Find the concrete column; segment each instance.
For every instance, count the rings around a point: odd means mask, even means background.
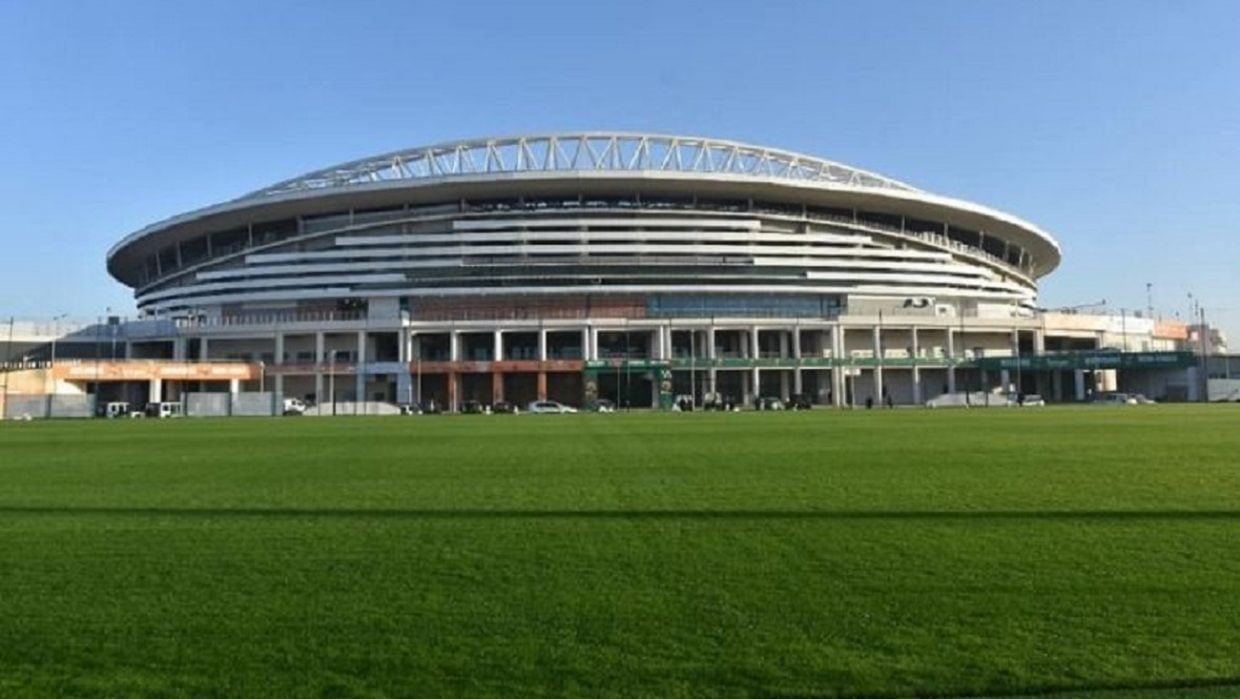
[[[793,392],[797,394],[803,394],[803,381],[802,368],[798,366],[793,371]]]
[[[779,370],[780,384],[780,399],[786,401],[790,399],[791,390],[790,389],[789,372],[783,369]]]
[[[209,345],[209,338],[204,336],[200,338],[199,353],[198,359],[201,361],[205,361],[210,358]]]
[[[920,359],[919,330],[918,326],[913,326],[910,331],[911,337],[911,350],[913,355],[912,372],[912,387],[913,403],[920,406],[923,402],[923,394],[920,369],[919,365]]]
[[[324,375],[320,372],[316,372],[315,377],[315,397],[316,403],[321,405],[326,402],[324,394]]]
[[[881,339],[881,329],[876,325],[872,330],[874,356],[879,360],[873,371],[874,391],[876,402],[882,403],[885,402],[884,386],[883,379],[883,351]]]
[[[756,359],[760,357],[760,349],[759,334],[760,330],[756,325],[750,329],[751,341],[751,350],[750,357]],[[755,385],[755,391],[758,389]]]
[[[235,378],[229,380],[229,393],[235,395],[240,393],[240,380]]]
[[[454,330],[449,331],[450,347],[449,360],[453,362],[460,361],[459,347],[460,343],[459,338],[459,333]]]
[[[365,368],[366,356],[365,352],[366,346],[366,335],[365,331],[357,331],[357,360],[355,363],[355,400],[360,403],[367,399],[366,392],[366,375]]]
[[[447,382],[447,408],[449,412],[457,412],[457,400],[459,384],[459,376],[454,370],[446,374]]]
[[[494,371],[492,374],[492,405],[504,401],[504,375],[498,371]]]
[[[154,378],[149,381],[149,402],[162,402],[163,398],[162,383],[162,379]]]
[[[1085,371],[1081,369],[1075,369],[1074,374],[1075,400],[1082,403],[1086,397]]]
[[[496,329],[493,334],[493,348],[492,361],[495,362],[502,361],[503,353],[503,339],[502,330]]]
[[[124,359],[129,360],[133,358],[133,346],[131,342],[126,341],[124,345]]]
[[[284,376],[281,374],[276,374],[273,378],[273,390],[278,401],[284,397]]]
[[[541,401],[547,400],[547,373],[544,371],[539,371],[537,377],[536,391],[537,393],[537,399]]]
[[[716,358],[716,330],[713,324],[707,329],[707,343],[708,341],[706,356],[707,358],[712,360]]]
[[[794,327],[791,332],[792,342],[792,357],[798,360],[802,358],[802,352],[800,331],[799,327]],[[798,388],[798,393],[800,392]]]
[[[751,369],[751,382],[752,398],[756,398],[761,396],[760,369],[756,366]]]
[[[955,364],[957,360],[955,349],[955,345],[954,334],[951,327],[945,328],[946,346],[946,351],[950,362],[947,368],[947,389],[948,393],[956,393],[956,369]]]
[[[780,358],[787,358],[789,355],[789,344],[788,331],[780,329],[778,337],[778,350]]]
[[[276,333],[274,340],[274,349],[273,364],[284,364],[285,344],[285,337],[283,333]]]
[[[845,337],[843,328],[838,322],[830,328],[830,335],[833,359],[835,359],[831,373],[832,381],[832,402],[835,407],[843,407],[845,403],[845,385],[844,368],[837,364],[845,357],[844,344]]]
[[[591,346],[591,328],[587,327],[582,329],[582,338],[581,342],[582,348],[582,359],[586,361],[592,359]]]
[[[598,328],[591,326],[589,329],[589,337],[590,355],[589,359],[597,359],[600,357],[600,353],[598,343]]]
[[[315,332],[315,360],[316,364],[324,364],[326,361],[325,336],[325,332]]]
[[[178,337],[173,340],[173,359],[177,361],[185,361],[187,358],[187,339],[183,337]]]
[[[407,329],[402,328],[398,330],[398,362],[404,364],[410,362],[409,343],[409,334]]]
[[[538,332],[537,356],[539,361],[547,361],[548,357],[547,344],[547,331],[541,328]]]
[[[1033,337],[1033,349],[1034,353],[1040,355],[1045,353],[1045,335],[1041,329],[1035,329]]]

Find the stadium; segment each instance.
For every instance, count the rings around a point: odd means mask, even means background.
[[[1086,400],[1096,392],[1127,388],[1177,400],[1199,396],[1192,354],[1183,352],[1187,326],[1143,317],[1049,312],[1038,307],[1038,281],[1059,266],[1062,251],[1053,236],[1027,220],[983,205],[928,192],[882,175],[816,157],[729,141],[680,136],[588,132],[469,140],[402,150],[323,169],[153,224],[123,238],[106,255],[109,273],[133,289],[140,319],[43,333],[61,344],[62,363],[15,393],[81,393],[101,402],[199,401],[193,394],[260,393],[265,407],[290,397],[348,412],[392,410],[401,405],[459,407],[550,400],[577,406],[604,400],[622,407],[753,405],[766,399],[801,405],[922,404],[936,396],[1040,394],[1053,401]],[[34,337],[28,357],[47,359],[46,344]]]

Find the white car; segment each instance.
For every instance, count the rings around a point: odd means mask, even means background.
[[[574,407],[565,405],[556,401],[551,401],[534,401],[529,403],[527,408],[528,412],[535,414],[544,413],[576,413],[579,411]]]

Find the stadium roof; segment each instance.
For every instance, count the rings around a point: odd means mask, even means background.
[[[615,132],[583,132],[464,140],[401,150],[321,169],[245,195],[237,202],[308,190],[342,188],[373,183],[495,173],[604,171],[608,172],[667,172],[738,175],[833,184],[848,187],[921,191],[906,184],[878,174],[828,160],[781,150],[724,140],[695,137]]]

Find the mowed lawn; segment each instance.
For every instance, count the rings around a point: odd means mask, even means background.
[[[1092,697],[1231,696],[1240,692],[1240,405],[950,411],[913,410],[763,414],[654,414],[0,423],[0,696],[380,697],[385,696],[969,696],[1081,691]]]

